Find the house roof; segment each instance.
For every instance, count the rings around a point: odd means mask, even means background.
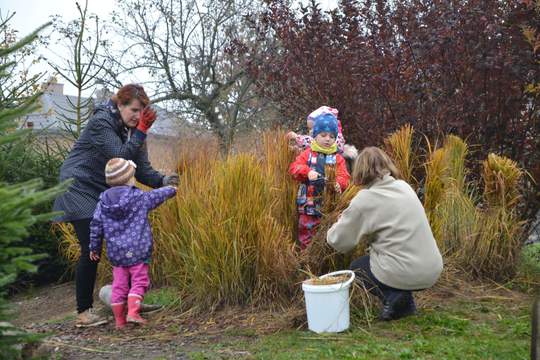
[[[63,84],[53,83],[46,83],[44,87],[44,94],[39,98],[40,107],[37,111],[22,118],[23,126],[43,130],[54,132],[65,130],[66,122],[61,119],[73,119],[76,117],[75,106],[77,103],[77,97],[63,94]],[[150,129],[150,134],[168,136],[178,136],[188,130],[188,124],[183,120],[161,108],[153,106],[157,111],[158,119]],[[88,99],[81,97],[81,101],[82,105],[87,105],[82,107],[82,114],[88,113],[88,107],[101,103],[104,99],[97,99],[93,98],[89,104]],[[74,131],[75,126],[74,124],[71,126]]]

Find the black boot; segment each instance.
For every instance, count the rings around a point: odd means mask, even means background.
[[[383,309],[380,316],[381,320],[386,321],[395,320],[407,316],[414,314],[416,312],[416,308],[412,294],[412,292],[406,291],[400,291],[394,293],[387,297],[383,304]]]
[[[416,307],[414,299],[412,292],[407,292],[406,300],[403,304],[403,306],[398,308],[397,311],[394,316],[394,319],[397,319],[416,314]]]

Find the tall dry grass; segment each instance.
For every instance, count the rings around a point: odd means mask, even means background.
[[[446,187],[454,187],[462,191],[467,191],[466,177],[467,175],[467,167],[466,163],[468,154],[468,145],[460,138],[454,135],[448,135],[444,143],[446,169],[446,173],[443,178],[446,182]]]
[[[514,208],[519,201],[519,184],[522,173],[516,163],[509,159],[491,153],[483,164],[483,192],[479,184],[474,184],[467,181],[468,169],[467,164],[468,146],[463,140],[450,134],[446,139],[443,147],[432,151],[426,166],[426,178],[424,203],[435,239],[444,255],[447,263],[451,262],[477,276],[500,280],[509,279],[514,273],[518,264],[520,251],[523,240],[523,224]]]
[[[440,250],[447,260],[453,261],[455,259],[462,260],[466,260],[467,249],[478,234],[479,217],[477,206],[472,198],[468,193],[457,187],[452,187],[447,188],[444,196],[431,214],[430,219],[433,234],[436,240]]]
[[[283,300],[292,294],[293,284],[290,280],[296,277],[297,263],[294,255],[293,222],[289,216],[283,216],[294,204],[294,194],[290,179],[283,178],[291,154],[280,149],[287,148],[276,139],[285,139],[284,136],[266,137],[267,157],[259,158],[252,154],[241,154],[222,159],[202,153],[200,158],[186,166],[180,180],[181,185],[174,201],[159,208],[153,216],[155,248],[153,276],[181,289],[187,302],[205,307],[227,304],[263,303],[267,301]]]
[[[283,131],[265,132],[262,136],[262,154],[261,158],[263,165],[263,170],[269,178],[271,182],[271,190],[275,197],[276,205],[272,208],[274,217],[282,222],[288,231],[287,235],[289,238],[296,239],[297,231],[296,204],[296,196],[298,188],[298,184],[292,179],[288,172],[289,166],[295,159],[296,155],[295,152],[290,150]]]
[[[523,244],[523,238],[524,222],[519,219],[516,213],[507,209],[500,207],[483,210],[479,219],[477,236],[474,240],[473,246],[466,252],[467,262],[463,265],[467,268],[475,275],[479,277],[492,279],[496,281],[508,281],[514,276],[519,262],[521,249]]]
[[[433,219],[433,212],[444,196],[445,190],[445,180],[444,178],[447,171],[447,165],[446,160],[447,154],[444,148],[432,149],[428,142],[428,161],[424,164],[425,172],[424,197],[423,204],[431,223]]]
[[[510,159],[494,154],[489,154],[487,159],[483,163],[484,201],[485,205],[480,211],[481,215],[478,227],[477,237],[467,253],[470,267],[475,275],[493,278],[497,280],[505,280],[514,276],[520,256],[523,239],[525,222],[520,220],[516,207],[519,203],[520,195],[519,186],[523,172],[516,163]]]
[[[508,209],[512,209],[518,204],[520,197],[520,191],[519,183],[523,176],[523,172],[519,167],[516,162],[510,159],[493,154],[489,154],[487,159],[483,163],[484,196],[487,203],[492,207],[502,207]]]
[[[360,189],[352,185],[339,196],[328,187],[323,196],[324,209],[319,230],[306,250],[302,252],[295,248],[297,223],[295,197],[298,185],[288,175],[287,170],[295,155],[289,151],[284,132],[273,132],[262,135],[257,151],[234,154],[222,159],[217,148],[210,143],[180,144],[174,159],[181,174],[178,194],[151,214],[155,242],[151,268],[152,283],[176,287],[185,305],[203,310],[226,304],[282,304],[297,296],[300,288],[297,283],[309,272],[318,275],[337,269],[348,268],[351,259],[365,253],[367,244],[360,244],[352,254],[338,255],[326,244],[326,232]],[[516,202],[520,172],[504,159],[492,156],[486,161],[484,169],[485,193],[478,185],[467,182],[467,144],[457,137],[449,136],[440,148],[432,148],[428,142],[428,158],[424,166],[426,172],[423,192],[425,209],[446,262],[468,270],[479,276],[499,279],[509,275],[515,267],[522,225],[514,212],[509,210]],[[419,155],[412,150],[413,128],[405,127],[389,137],[385,144],[393,149],[392,154],[402,172],[411,178],[418,171],[413,167]],[[62,248],[69,259],[76,260],[78,245],[70,229],[64,226]],[[100,281],[108,280],[110,272],[108,266],[100,266]],[[333,180],[332,169],[327,169],[330,184]]]
[[[406,124],[390,135],[384,140],[386,151],[393,160],[403,179],[412,186],[416,187],[417,180],[413,177],[414,168],[417,158],[412,148],[414,131],[410,124]]]
[[[437,149],[431,152],[430,160],[426,164],[426,189],[424,202],[433,233],[440,249],[448,257],[463,257],[462,250],[472,239],[476,234],[478,222],[475,203],[470,185],[466,183],[467,169],[466,164],[468,152],[468,145],[457,136],[449,135],[445,140],[442,148]]]

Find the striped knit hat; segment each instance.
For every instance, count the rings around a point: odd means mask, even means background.
[[[119,186],[127,184],[134,175],[135,174],[136,164],[130,160],[126,160],[122,158],[113,158],[108,161],[106,165],[105,170],[106,183],[111,186]]]

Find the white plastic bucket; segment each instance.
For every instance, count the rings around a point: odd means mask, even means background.
[[[328,333],[340,332],[348,329],[350,324],[349,297],[349,288],[355,277],[354,271],[348,270],[341,270],[324,275],[319,278],[323,278],[338,275],[347,274],[351,277],[345,282],[328,285],[314,285],[303,282],[302,287],[305,296],[306,310],[308,322],[308,328],[317,333],[330,332]]]

